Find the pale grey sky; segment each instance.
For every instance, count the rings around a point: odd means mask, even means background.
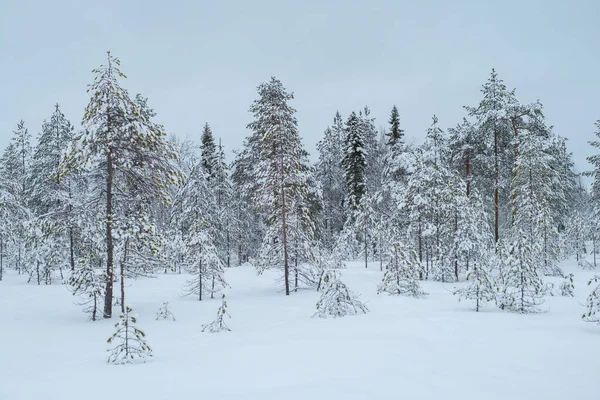
[[[398,106],[406,134],[420,141],[435,112],[444,128],[456,125],[465,114],[462,105],[476,105],[480,98],[480,89],[494,66],[509,88],[516,87],[520,102],[542,100],[548,120],[558,133],[569,138],[569,147],[580,170],[587,167],[584,158],[592,152],[586,142],[593,138],[594,121],[600,118],[600,1],[594,0],[415,1],[240,0],[232,1],[142,1],[106,0],[101,2],[56,0],[52,1],[0,0],[0,149],[5,147],[19,119],[24,119],[29,130],[37,136],[43,120],[49,118],[57,101],[68,118],[78,127],[87,101],[86,85],[92,81],[91,69],[103,62],[108,48],[122,60],[122,69],[129,77],[124,84],[132,94],[143,92],[170,133],[199,137],[202,125],[207,121],[229,150],[240,147],[252,117],[247,110],[256,95],[256,86],[276,75],[296,97],[292,104],[298,111],[299,128],[309,151],[315,156],[315,145],[338,109],[344,117],[368,104],[378,126],[386,123],[393,104]]]

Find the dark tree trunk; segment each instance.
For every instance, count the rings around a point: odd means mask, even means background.
[[[288,259],[287,238],[286,211],[286,202],[284,182],[283,172],[284,170],[283,160],[283,156],[280,154],[280,161],[281,183],[280,181],[281,188],[282,206],[281,210],[282,222],[282,229],[284,256],[284,269],[285,291],[286,295],[290,295],[289,282],[289,263]]]
[[[129,238],[127,239],[126,239],[124,252],[123,259],[120,265],[120,281],[121,303],[121,307],[122,313],[125,313],[125,289],[124,285],[125,277],[125,266],[127,261],[128,253],[129,242]]]
[[[494,196],[494,231],[495,243],[498,243],[499,239],[499,158],[498,160],[499,154],[498,131],[495,127],[494,132],[494,155],[495,173]]]
[[[70,253],[70,259],[71,271],[75,271],[75,265],[74,246],[74,234],[72,226],[69,230]]]
[[[423,258],[422,241],[422,231],[421,220],[421,216],[419,216],[418,219],[418,242],[419,262],[420,262],[422,267],[422,265]],[[419,271],[419,279],[423,280],[423,273],[422,268]]]
[[[203,278],[202,263],[202,261],[200,261],[199,270],[199,301],[202,301],[203,281],[202,283]]]
[[[112,316],[113,279],[114,268],[114,247],[112,233],[112,223],[113,219],[112,202],[113,193],[112,195],[114,172],[113,161],[111,151],[109,151],[107,155],[106,203],[106,235],[107,255],[106,272],[107,276],[106,287],[104,310],[103,314],[104,318],[111,318]]]
[[[3,234],[0,233],[0,281],[2,281],[3,277],[3,265],[4,247]]]
[[[367,224],[365,220],[364,238],[365,244],[365,268],[368,268],[368,239],[367,228]]]

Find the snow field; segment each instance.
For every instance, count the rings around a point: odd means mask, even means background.
[[[275,279],[278,273],[269,271],[259,277],[250,265],[226,270],[226,279],[232,287],[225,292],[231,318],[226,321],[232,332],[201,333],[202,325],[214,320],[221,298],[199,302],[192,297],[180,297],[187,275],[165,275],[131,282],[126,295],[138,319],[138,327],[145,331],[154,356],[144,364],[117,366],[106,363],[108,339],[118,318],[89,322],[64,286],[27,286],[25,277],[9,273],[0,284],[0,311],[2,318],[0,333],[0,400],[55,399],[125,399],[161,400],[202,398],[217,399],[417,399],[506,400],[559,399],[600,400],[600,327],[581,321],[582,304],[589,291],[587,280],[594,273],[564,264],[565,273],[575,272],[575,297],[546,297],[547,314],[513,315],[489,306],[479,313],[470,311],[470,303],[458,302],[450,292],[461,284],[425,282],[421,286],[430,295],[420,299],[375,294],[382,275],[376,262],[368,268],[356,261],[341,271],[343,280],[367,304],[371,313],[337,319],[312,319],[319,293],[307,290],[285,297]],[[178,321],[155,321],[155,314],[165,300]],[[561,279],[549,279],[558,287]]]

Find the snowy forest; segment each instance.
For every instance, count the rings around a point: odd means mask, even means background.
[[[201,129],[201,143],[174,135],[156,121],[151,99],[129,93],[119,59],[108,53],[105,62],[93,71],[87,91],[90,99],[81,116],[64,116],[58,103],[40,128],[19,121],[0,159],[0,282],[24,278],[29,285],[59,285],[70,291],[89,320],[118,319],[109,361],[120,364],[153,354],[137,326],[128,295],[130,283],[170,275],[186,276],[178,295],[214,305],[218,318],[203,328],[210,332],[229,331],[226,297],[230,288],[228,270],[251,265],[256,274],[277,277],[273,292],[281,298],[309,290],[319,292],[319,301],[306,309],[307,316],[332,317],[369,313],[369,308],[342,279],[348,261],[378,273],[377,294],[427,298],[424,282],[441,282],[453,292],[446,298],[476,312],[493,309],[522,314],[553,312],[545,304],[549,296],[573,296],[573,274],[562,270],[562,261],[573,258],[582,272],[596,269],[600,232],[600,121],[590,121],[590,143],[599,153],[589,158],[590,171],[576,171],[565,137],[554,130],[541,102],[523,103],[494,70],[482,85],[479,104],[465,105],[463,121],[439,121],[435,114],[423,128],[424,140],[417,144],[406,140],[401,111],[390,103],[389,121],[374,121],[367,105],[346,115],[333,111],[330,126],[325,127],[315,155],[308,154],[295,114],[293,93],[276,77],[258,85],[254,102],[248,105],[248,136],[238,147],[226,149],[218,131],[213,133],[209,120]],[[595,275],[584,289],[588,300],[572,318],[600,322],[600,276]],[[176,321],[166,301],[156,317]],[[157,290],[156,301],[164,301]]]

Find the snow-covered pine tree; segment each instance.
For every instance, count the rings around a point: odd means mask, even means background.
[[[593,264],[595,269],[597,265],[596,248],[600,230],[600,203],[600,152],[591,156],[587,157],[587,161],[593,166],[593,170],[583,173],[594,180],[591,185],[591,211],[592,220],[590,224],[590,234],[592,242]],[[587,142],[597,151],[600,151],[600,119],[595,122],[596,130],[595,135],[599,139]]]
[[[455,279],[454,265],[450,253],[453,247],[451,235],[454,231],[455,222],[455,216],[451,209],[446,202],[451,196],[448,185],[450,174],[447,168],[445,159],[447,143],[444,132],[439,128],[437,119],[434,115],[431,127],[427,131],[426,141],[421,147],[416,149],[413,156],[412,167],[404,193],[404,199],[400,200],[405,212],[409,219],[408,229],[416,239],[419,258],[424,267],[424,276],[427,280],[430,276],[444,282]]]
[[[465,263],[465,268],[468,272],[466,276],[467,282],[462,288],[453,293],[459,296],[459,301],[463,299],[474,301],[474,310],[478,312],[483,305],[496,299],[497,289],[494,282],[493,268],[496,258],[494,251],[492,232],[489,228],[488,215],[485,210],[477,189],[472,189],[466,203],[458,211],[457,226],[454,247],[457,252],[457,261]]]
[[[448,142],[449,164],[452,171],[458,171],[465,184],[465,193],[468,198],[470,196],[473,176],[473,163],[477,164],[477,160],[475,156],[476,152],[483,153],[481,147],[482,143],[476,143],[474,140],[476,136],[476,129],[468,120],[463,119],[462,123],[458,124],[456,128],[452,128],[448,129]]]
[[[529,116],[529,121],[513,119],[514,138],[513,143],[515,156],[511,186],[512,225],[506,236],[502,274],[501,279],[504,286],[502,293],[501,306],[507,306],[510,310],[523,313],[539,311],[543,296],[547,290],[541,278],[544,271],[548,271],[547,242],[548,226],[553,226],[551,201],[552,195],[552,172],[548,171],[551,155],[546,151],[547,135],[538,133],[540,120],[535,118],[542,115],[539,107],[519,107],[518,114]]]
[[[19,197],[24,204],[29,191],[28,183],[28,179],[30,172],[32,152],[31,140],[31,136],[22,119],[17,126],[17,130],[12,132],[14,135],[11,139],[10,143],[5,152],[5,159],[6,168],[11,174],[11,179],[16,183],[15,188]]]
[[[25,126],[25,122],[21,120],[18,124],[8,145],[4,152],[0,161],[1,168],[5,175],[4,188],[14,201],[14,205],[18,207],[22,212],[14,214],[9,212],[6,222],[11,226],[11,231],[9,235],[6,235],[12,240],[8,240],[6,250],[15,269],[20,273],[28,267],[24,262],[26,255],[26,226],[31,216],[28,204],[28,196],[30,192],[29,178],[32,152],[31,143],[31,136]]]
[[[104,311],[104,318],[112,317],[112,307],[114,271],[118,241],[113,234],[122,206],[132,199],[127,196],[115,196],[115,192],[134,186],[137,194],[143,193],[145,197],[169,203],[168,185],[179,183],[180,175],[171,162],[177,155],[169,145],[163,128],[150,120],[153,113],[145,104],[145,99],[138,96],[134,102],[118,80],[126,77],[119,69],[120,61],[108,52],[106,64],[92,71],[96,76],[94,81],[88,88],[91,97],[83,118],[84,132],[76,138],[69,152],[61,164],[60,177],[88,165],[95,175],[101,177],[104,189],[106,243],[105,254],[107,281]]]
[[[420,297],[427,294],[421,288],[419,282],[419,276],[422,271],[422,267],[415,250],[408,247],[400,240],[396,240],[390,247],[390,260],[386,266],[384,276],[377,289],[377,293],[387,293],[391,295],[402,295],[416,297]]]
[[[326,318],[330,316],[335,317],[343,317],[349,315],[354,315],[362,313],[366,314],[369,310],[366,305],[358,300],[358,296],[354,293],[341,281],[339,272],[336,270],[329,270],[324,275],[322,281],[323,288],[321,297],[316,305],[317,311],[312,317]]]
[[[109,363],[116,364],[128,364],[135,363],[137,359],[145,362],[146,358],[153,356],[152,351],[145,339],[145,333],[136,326],[137,318],[131,314],[133,310],[131,307],[127,306],[124,313],[120,315],[120,321],[115,324],[116,331],[106,342],[110,344],[118,343],[114,348],[107,350],[110,354],[108,360]]]
[[[326,246],[331,249],[335,242],[335,237],[342,231],[346,218],[345,211],[343,205],[345,194],[345,173],[339,161],[343,158],[344,150],[344,127],[340,113],[338,111],[334,118],[333,125],[325,130],[324,136],[322,140],[318,142],[317,147],[319,154],[319,158],[317,166],[317,178],[321,184],[322,191],[323,213],[323,235]]]
[[[424,145],[425,162],[428,169],[429,179],[425,182],[424,190],[429,200],[428,212],[431,229],[425,236],[429,265],[426,269],[431,272],[433,279],[445,282],[458,278],[454,266],[454,258],[451,253],[454,248],[451,238],[454,229],[457,210],[449,206],[448,199],[458,200],[458,196],[453,196],[448,185],[450,178],[450,173],[446,167],[447,141],[446,135],[438,124],[438,118],[434,115],[432,119],[432,125],[428,128]]]
[[[368,266],[369,256],[375,256],[376,251],[380,257],[382,250],[382,239],[380,230],[382,229],[380,215],[378,208],[378,200],[377,193],[373,194],[367,191],[362,197],[358,208],[351,219],[353,221],[352,230],[354,233],[355,237],[359,238],[359,249],[365,264],[366,269]]]
[[[231,317],[227,311],[227,304],[225,300],[225,293],[222,296],[222,302],[217,312],[217,316],[215,320],[209,324],[203,325],[202,330],[203,333],[207,330],[211,333],[216,333],[224,331],[232,331],[225,323],[223,319],[226,314],[230,319]]]
[[[257,257],[265,231],[266,207],[256,201],[259,184],[259,177],[254,174],[254,168],[259,160],[258,134],[256,133],[245,140],[243,150],[237,153],[231,167],[232,191],[232,210],[235,223],[232,234],[232,243],[236,247],[235,254],[239,265]]]
[[[590,196],[586,188],[581,182],[581,175],[579,175],[577,184],[574,190],[573,199],[573,207],[566,223],[566,227],[565,231],[566,241],[564,251],[566,257],[574,255],[579,265],[584,263],[587,252],[586,242],[590,236],[591,216],[592,210]]]
[[[214,220],[211,222],[213,234],[215,238],[215,244],[220,252],[225,263],[229,267],[231,264],[232,242],[233,242],[232,233],[234,226],[235,216],[232,207],[233,196],[230,178],[229,165],[226,163],[224,150],[219,139],[219,143],[215,149],[211,167],[212,175],[208,180],[207,185],[212,192],[215,200],[216,209],[214,215]]]
[[[257,202],[267,210],[267,232],[262,242],[258,267],[260,272],[268,268],[281,268],[283,272],[283,279],[286,296],[290,293],[290,274],[292,259],[292,246],[307,248],[306,242],[313,239],[314,225],[305,218],[311,214],[306,211],[308,194],[306,155],[298,132],[295,111],[288,103],[293,98],[293,94],[287,92],[280,81],[273,77],[269,82],[259,85],[257,89],[259,98],[254,101],[250,108],[255,120],[247,126],[254,132],[251,139],[258,157],[253,168],[254,174],[258,177],[255,193]]]
[[[41,133],[38,138],[38,142],[32,157],[31,166],[30,181],[33,191],[30,195],[32,204],[38,215],[61,209],[63,197],[67,197],[65,187],[60,185],[60,162],[64,152],[68,149],[74,137],[74,128],[61,111],[57,103],[54,112],[49,121],[44,121]]]
[[[475,118],[475,134],[473,142],[482,145],[473,159],[474,163],[472,173],[474,180],[478,185],[479,193],[485,193],[493,210],[494,218],[494,236],[496,244],[500,239],[501,225],[510,218],[503,216],[509,214],[509,199],[508,195],[512,168],[512,160],[510,156],[511,142],[513,135],[510,113],[510,109],[518,104],[514,91],[509,91],[494,69],[492,69],[491,75],[481,90],[483,97],[477,107],[465,107],[471,117]]]
[[[380,192],[382,187],[383,182],[385,146],[385,141],[378,137],[378,132],[374,123],[374,118],[371,117],[369,108],[365,106],[363,110],[359,112],[359,128],[365,144],[366,158],[366,165],[364,173],[364,179],[366,187],[366,191],[374,194]]]
[[[164,302],[162,306],[159,309],[156,316],[156,320],[165,320],[169,319],[173,321],[175,321],[176,320],[174,314],[169,310],[168,306],[168,302]]]
[[[31,188],[29,196],[29,203],[32,210],[40,219],[49,221],[45,224],[49,229],[45,231],[46,241],[50,241],[58,252],[51,252],[55,261],[69,260],[71,270],[75,270],[75,248],[76,236],[73,211],[73,190],[84,190],[76,185],[81,179],[74,179],[73,175],[61,181],[59,166],[63,154],[72,143],[74,135],[74,128],[61,111],[57,103],[54,112],[49,121],[44,121],[32,159],[29,178],[29,184]],[[50,259],[42,262],[48,264],[54,262]],[[53,269],[59,269],[63,266],[53,265]]]

